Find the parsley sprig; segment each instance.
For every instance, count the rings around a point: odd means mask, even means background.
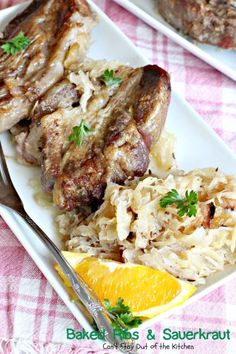
[[[70,142],[74,142],[76,145],[80,147],[82,145],[84,138],[88,133],[94,131],[88,127],[85,123],[84,120],[82,120],[79,126],[77,126],[73,127],[71,135],[68,138],[68,139]]]
[[[131,311],[130,312],[130,307],[124,304],[124,300],[122,298],[118,298],[116,305],[113,307],[108,299],[104,299],[104,304],[109,313],[113,315],[114,317],[113,321],[112,322],[112,327],[115,329],[122,330],[122,328],[126,329],[130,329],[138,327],[142,322],[141,318],[139,317],[134,317]],[[98,329],[94,321],[93,326],[96,329]]]
[[[195,216],[196,216],[197,212],[197,209],[198,197],[197,193],[192,190],[190,192],[186,190],[185,197],[186,198],[181,198],[178,193],[177,190],[173,189],[165,195],[162,199],[161,197],[160,204],[161,208],[165,208],[169,205],[171,205],[175,204],[177,208],[178,212],[176,213],[182,218],[185,214],[190,217]]]
[[[17,36],[5,42],[1,47],[4,52],[8,54],[13,55],[17,54],[17,53],[22,51],[28,47],[31,42],[31,40],[27,37],[25,35],[21,30]]]
[[[116,85],[116,86],[120,84],[122,80],[122,79],[118,77],[114,77],[114,70],[112,70],[106,69],[103,74],[100,78],[101,81],[105,83],[105,85],[109,87],[110,86]]]

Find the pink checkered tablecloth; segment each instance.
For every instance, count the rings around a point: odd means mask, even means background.
[[[32,354],[37,353],[63,354],[74,353],[88,354],[97,353],[114,353],[114,351],[101,349],[94,341],[70,342],[66,340],[66,328],[80,328],[80,326],[38,269],[4,222],[0,217],[0,353]],[[236,152],[236,83],[189,53],[182,48],[148,26],[131,14],[109,0],[96,0],[96,2],[117,25],[141,50],[151,62],[159,64],[170,72],[175,85],[190,104],[202,115],[205,120],[230,147]],[[236,352],[236,275],[232,280],[211,293],[167,318],[160,323],[156,323],[153,328],[157,334],[164,328],[168,327],[174,330],[196,330],[200,328],[209,331],[230,329],[232,336],[231,341],[194,341],[195,351],[180,350],[162,351],[166,353],[223,354],[232,354]],[[21,2],[21,0],[0,0],[0,9]],[[147,353],[159,353],[158,349]]]

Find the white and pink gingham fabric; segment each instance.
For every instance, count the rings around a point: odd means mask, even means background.
[[[32,354],[36,353],[65,354],[73,353],[90,354],[97,353],[106,354],[115,352],[111,350],[103,350],[95,341],[76,341],[70,342],[66,340],[66,327],[79,329],[81,327],[59,298],[1,218],[0,219],[0,353]],[[171,73],[172,81],[182,94],[203,117],[206,121],[228,145],[236,152],[236,83],[189,53],[126,11],[110,0],[96,0],[96,2],[117,25],[141,50],[152,63],[157,63]],[[189,306],[153,326],[156,333],[160,333],[161,329],[168,327],[174,330],[196,330],[200,328],[209,331],[230,329],[232,336],[231,341],[195,341],[188,344],[194,344],[195,350],[188,353],[201,354],[233,354],[236,350],[236,277],[232,280]],[[0,0],[0,9],[22,2],[21,0]],[[185,350],[168,351],[164,353],[185,354]],[[152,353],[160,353],[157,349]]]

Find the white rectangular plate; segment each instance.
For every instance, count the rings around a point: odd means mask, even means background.
[[[223,73],[232,79],[236,81],[236,50],[227,50],[216,47],[209,45],[201,44],[184,35],[177,31],[171,26],[158,14],[156,6],[156,0],[113,0],[119,4],[151,26],[159,31],[198,57]]]
[[[236,160],[234,155],[205,123],[202,119],[176,92],[172,92],[172,98],[169,111],[166,128],[177,136],[176,156],[180,168],[188,170],[210,166],[218,167],[227,173],[234,173],[236,169]],[[65,289],[53,268],[54,260],[49,252],[41,243],[36,236],[20,217],[2,206],[0,212],[6,222],[42,272],[74,315],[85,329],[90,329],[88,319],[83,310],[71,302]],[[8,133],[2,133],[0,137],[7,158],[7,162],[14,185],[24,203],[26,210],[34,220],[60,248],[60,242],[53,223],[53,210],[44,209],[34,201],[34,191],[28,182],[35,178],[39,178],[40,172],[38,168],[28,167],[19,164],[11,157],[15,156],[15,149],[10,140]],[[147,62],[133,45],[107,17],[90,1],[92,7],[101,20],[93,33],[93,42],[88,56],[97,59],[116,59],[124,63],[129,63],[135,67],[147,64]],[[191,302],[215,288],[221,284],[236,271],[236,267],[232,267],[209,278],[207,284],[199,289],[186,304]],[[0,23],[4,23],[22,10],[25,5],[21,5],[7,10],[0,11]],[[157,320],[153,319],[145,322],[143,326],[150,325]],[[168,312],[158,317],[158,321],[171,313]]]

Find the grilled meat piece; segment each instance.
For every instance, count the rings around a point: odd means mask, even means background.
[[[160,13],[166,20],[170,24],[185,34],[200,42],[206,43],[229,49],[236,49],[236,5],[235,0],[164,0],[158,0],[158,9]]]
[[[123,183],[126,179],[141,176],[146,172],[149,162],[149,151],[158,139],[165,121],[170,97],[170,83],[168,73],[156,66],[147,66],[143,68],[133,69],[128,76],[122,83],[117,91],[104,108],[88,118],[89,126],[94,130],[84,140],[81,148],[71,142],[63,157],[55,183],[53,193],[54,203],[61,209],[72,210],[80,205],[92,205],[101,202],[106,185],[110,182]],[[62,132],[65,128],[59,128],[60,124],[57,119],[56,127]],[[54,129],[50,131],[57,133]]]
[[[34,0],[30,6],[21,14],[11,21],[4,31],[3,36],[4,41],[13,38],[21,31],[31,40],[30,45],[23,51],[15,55],[8,55],[0,48],[0,132],[9,129],[21,120],[30,116],[31,109],[35,106],[35,104],[51,87],[61,80],[63,76],[68,55],[74,51],[77,62],[84,54],[89,44],[89,36],[92,29],[96,22],[95,18],[87,4],[86,0]]]
[[[42,183],[45,191],[52,191],[55,180],[60,174],[63,167],[62,159],[70,145],[68,139],[73,127],[79,125],[82,120],[86,121],[86,124],[98,131],[100,125],[103,121],[103,110],[107,109],[109,101],[115,96],[119,88],[118,86],[107,86],[99,79],[103,73],[105,68],[115,69],[115,75],[125,81],[133,69],[111,62],[87,60],[67,76],[74,82],[76,81],[79,86],[73,89],[80,93],[80,98],[77,103],[67,100],[68,107],[65,109],[58,109],[52,114],[44,116],[37,125],[37,129],[41,129],[41,133],[42,137],[40,141],[42,148]],[[29,136],[34,133],[32,125]],[[76,108],[71,108],[75,104]]]
[[[29,120],[23,120],[11,129],[11,132],[17,145],[17,150],[18,160],[24,163],[36,165],[42,165],[44,189],[50,191],[59,172],[62,157],[68,145],[68,137],[71,133],[71,129],[83,119],[91,119],[100,109],[104,108],[107,103],[117,90],[117,86],[111,86],[107,87],[100,79],[105,69],[110,68],[111,70],[115,69],[116,73],[120,78],[125,79],[128,74],[133,70],[114,61],[110,62],[104,61],[95,61],[91,59],[87,59],[80,63],[79,62],[73,63],[73,54],[72,57],[68,56],[67,63],[72,63],[73,71],[68,68],[65,73],[64,78],[50,89],[35,105],[31,113],[31,124]],[[41,153],[43,146],[43,157]]]

